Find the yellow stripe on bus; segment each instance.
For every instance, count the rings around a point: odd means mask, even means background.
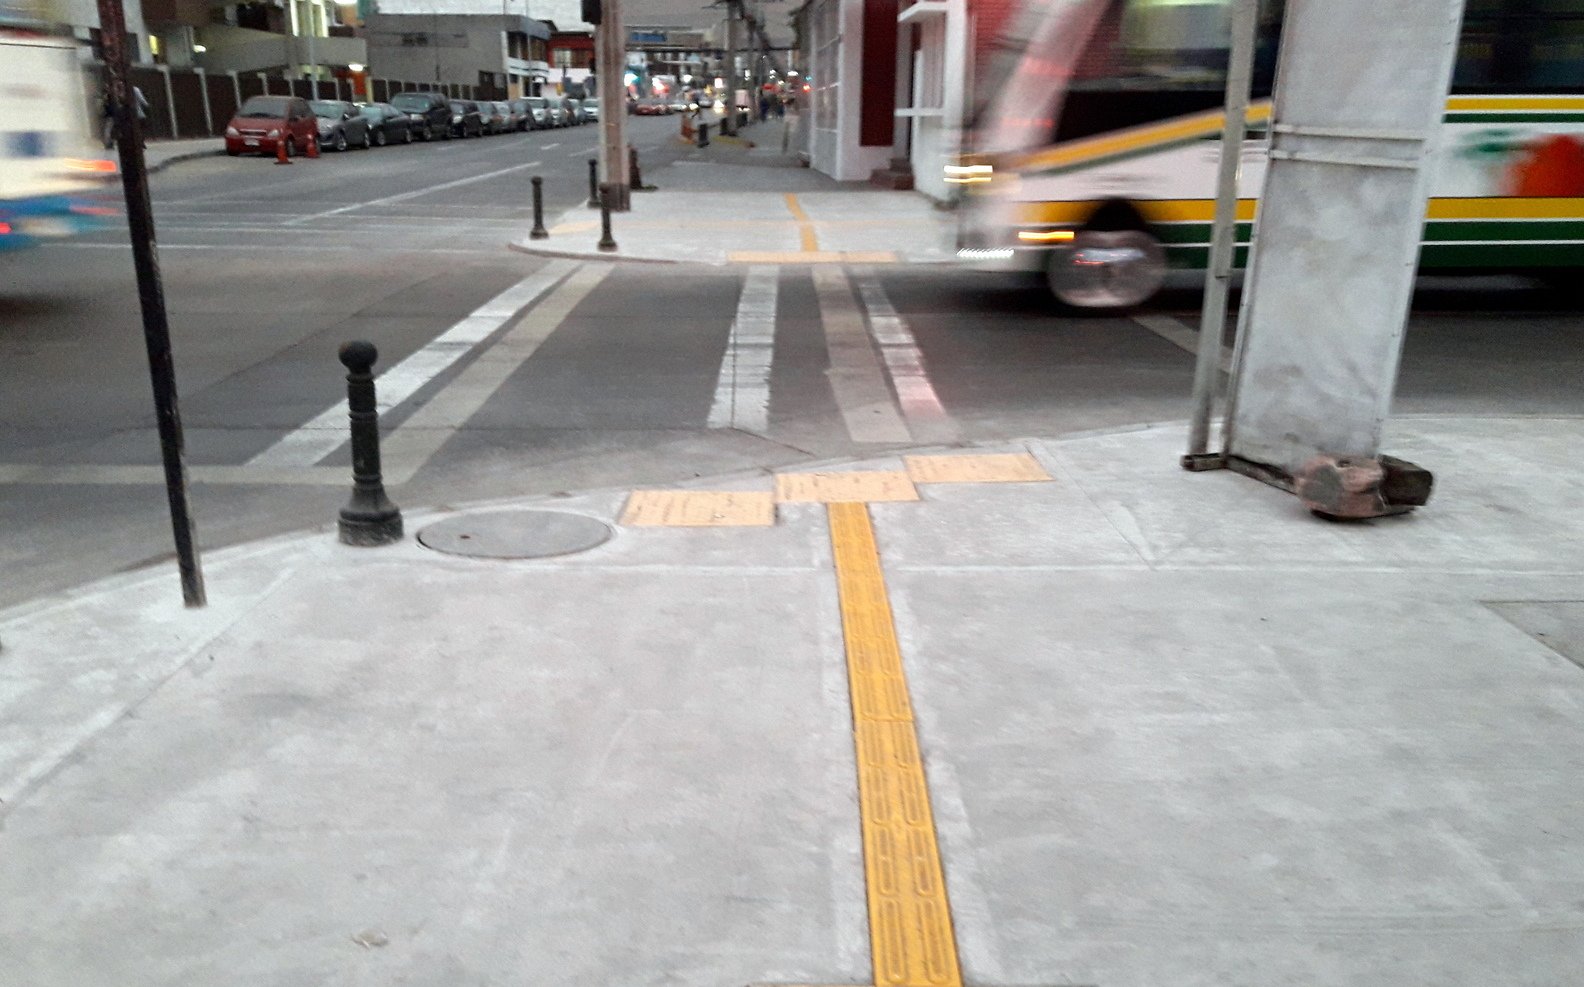
[[[1539,96],[1503,97],[1453,97],[1448,100],[1447,109],[1452,112],[1525,110],[1534,111],[1555,111],[1584,110],[1584,97],[1557,96],[1553,97]]]
[[[1584,197],[1533,198],[1529,197],[1440,197],[1429,200],[1427,214],[1429,220],[1538,219],[1584,219]],[[1016,223],[1028,226],[1082,225],[1099,205],[1099,201],[1077,201],[1023,202],[1016,209]],[[1131,200],[1133,204],[1148,222],[1164,223],[1212,222],[1215,210],[1215,199],[1178,199],[1174,200]],[[1255,218],[1257,199],[1243,198],[1238,201],[1237,219],[1249,223]]]
[[[1110,135],[1073,141],[1020,158],[1012,158],[1002,166],[1015,170],[1038,169],[1070,165],[1161,144],[1219,133],[1224,127],[1225,114],[1221,111],[1211,111],[1158,124],[1126,130]],[[1262,122],[1270,117],[1271,105],[1268,101],[1249,106],[1246,119],[1251,122]]]

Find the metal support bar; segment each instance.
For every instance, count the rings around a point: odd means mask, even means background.
[[[1412,142],[1424,142],[1428,139],[1422,134],[1400,131],[1387,131],[1370,129],[1295,125],[1291,124],[1275,124],[1270,129],[1275,133],[1307,137]]]
[[[1268,153],[1271,159],[1287,160],[1300,162],[1372,168],[1416,170],[1421,166],[1417,160],[1403,160],[1365,156],[1273,149]]]
[[[613,252],[617,250],[617,243],[613,240],[611,214],[614,197],[614,190],[610,182],[600,185],[601,231],[601,238],[597,245],[597,249],[603,252]]]
[[[169,65],[162,65],[157,68],[162,73],[166,96],[167,108],[171,131],[171,138],[177,140],[180,136],[177,118],[176,107],[170,69]]]
[[[1188,454],[1183,459],[1184,468],[1193,469],[1189,461],[1198,462],[1209,450],[1210,424],[1219,390],[1219,364],[1228,306],[1228,293],[1236,254],[1237,182],[1249,100],[1259,0],[1236,0],[1232,13],[1232,47],[1225,96],[1226,110],[1219,157],[1216,206],[1196,357]]]
[[[531,180],[532,188],[533,225],[530,235],[530,239],[543,239],[548,238],[549,234],[544,224],[543,209],[543,179],[539,176],[533,176]]]

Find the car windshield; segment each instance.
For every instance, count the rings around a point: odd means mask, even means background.
[[[383,115],[383,109],[377,105],[367,104],[359,105],[359,112],[365,116],[377,118]]]
[[[538,109],[546,108],[547,102],[543,97],[534,97],[528,99],[527,102],[530,107]]]
[[[344,105],[338,102],[326,101],[310,101],[309,105],[315,116],[324,119],[340,119],[344,112]]]
[[[597,108],[599,104],[599,99],[585,99],[581,105],[585,108]]]
[[[244,118],[282,118],[286,116],[289,102],[289,97],[251,97],[244,102],[236,116]]]
[[[469,111],[469,107],[462,103],[458,102],[454,102],[450,104],[452,112],[458,114],[463,114]]]
[[[419,94],[399,94],[390,100],[395,107],[406,110],[423,110],[429,106],[429,101],[426,97]]]

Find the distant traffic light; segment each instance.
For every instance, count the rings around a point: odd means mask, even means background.
[[[590,24],[597,25],[601,23],[601,0],[581,0],[581,14],[582,20]]]

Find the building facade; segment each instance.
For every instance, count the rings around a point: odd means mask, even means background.
[[[441,85],[458,83],[475,87],[492,98],[513,98],[540,94],[549,76],[548,54],[551,31],[548,24],[516,15],[502,16],[498,11],[491,14],[372,13],[365,20],[363,29],[368,48],[369,70],[375,77],[430,81]]]

